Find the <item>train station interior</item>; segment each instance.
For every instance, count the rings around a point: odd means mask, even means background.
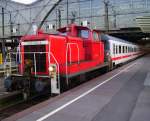
[[[0,0],[0,121],[149,121],[150,119],[150,0]]]

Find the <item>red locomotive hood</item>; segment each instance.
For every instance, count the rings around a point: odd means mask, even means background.
[[[44,33],[42,29],[38,29],[40,30],[37,30],[36,34],[28,35],[26,35],[21,38],[21,41],[31,41],[38,40],[43,39],[41,40],[46,39],[48,38],[48,34]]]

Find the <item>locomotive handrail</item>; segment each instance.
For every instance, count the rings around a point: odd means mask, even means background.
[[[35,73],[35,77],[37,73],[36,68],[36,56],[34,52],[34,61]]]
[[[25,54],[34,54],[34,63],[33,63],[35,70],[35,77],[37,73],[36,66],[36,54],[48,54],[48,52],[19,52],[19,56],[20,55]],[[18,52],[11,52],[9,53],[17,55],[18,53]],[[21,63],[21,75],[23,72],[23,68]],[[22,57],[21,55],[21,60],[20,60],[22,63]],[[17,58],[17,56],[15,57]],[[17,60],[18,59],[16,59],[16,60]]]
[[[60,70],[59,64],[57,60],[51,51],[50,53],[48,52],[20,52],[22,55],[22,53],[25,54],[23,53],[28,54],[34,54],[34,65],[35,71],[35,77],[37,73],[36,72],[37,72],[36,69],[36,55],[35,54],[48,54],[49,56],[49,60],[50,58],[50,54],[51,55],[56,63],[57,67],[58,72],[57,70],[58,75],[57,73],[59,84],[59,88],[60,86],[60,72],[59,74]],[[18,55],[17,54],[17,52],[10,52],[10,53]],[[50,64],[50,60],[49,61],[49,66]],[[16,57],[17,57],[18,56],[16,56]],[[17,60],[17,59],[16,58],[16,60]]]
[[[78,65],[79,63],[79,48],[77,43],[67,43],[66,54],[66,78],[67,86],[69,84],[68,75],[68,67],[67,69],[68,65],[68,49],[70,49],[71,52],[71,50],[70,44],[71,45],[76,45],[76,46],[78,50]],[[70,64],[71,62],[71,53],[70,51]]]

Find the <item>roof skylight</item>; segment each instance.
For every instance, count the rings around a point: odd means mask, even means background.
[[[12,1],[24,4],[31,4],[36,1],[38,0],[12,0]]]

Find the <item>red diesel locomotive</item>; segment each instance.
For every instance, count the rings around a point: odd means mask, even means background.
[[[118,46],[118,50],[113,50],[111,44],[113,40],[108,38],[102,40],[101,32],[97,30],[90,30],[89,28],[73,24],[69,26],[59,29],[57,34],[46,34],[39,30],[36,35],[28,35],[21,38],[20,47],[19,45],[20,50],[19,55],[20,60],[19,69],[19,74],[15,74],[8,76],[5,80],[5,86],[8,91],[21,90],[28,89],[30,90],[31,88],[37,91],[37,92],[41,92],[47,89],[54,94],[60,94],[63,89],[69,87],[70,83],[77,83],[78,80],[71,79],[80,76],[92,71],[98,69],[105,67],[109,67],[111,69],[115,66],[115,62],[111,58],[111,56],[114,56],[112,50],[118,53],[116,61],[120,60],[122,56],[123,52],[119,49],[122,43],[126,43],[125,41],[120,42]],[[29,76],[26,75],[26,67],[27,65],[26,60],[30,60],[32,66],[31,69],[31,75]],[[125,47],[127,48],[124,52],[132,57],[131,51],[128,50],[127,43]],[[138,54],[138,46],[134,45],[135,49],[134,52],[136,52],[136,58]],[[127,61],[134,58],[133,56],[132,58],[122,61],[123,62]],[[121,63],[121,61],[117,62],[116,65]],[[133,44],[128,42],[128,45],[133,45]],[[113,49],[117,49],[116,47]]]

